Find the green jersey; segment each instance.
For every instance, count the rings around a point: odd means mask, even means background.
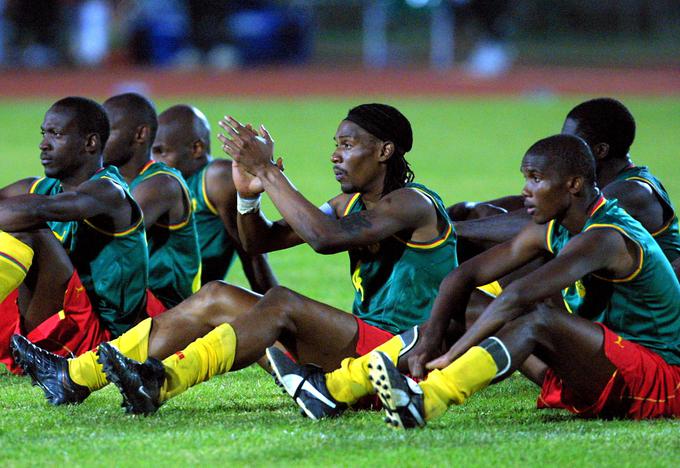
[[[456,243],[456,235],[440,196],[419,184],[409,183],[406,187],[419,191],[433,202],[439,217],[447,221],[447,227],[442,234],[428,242],[421,243],[407,240],[408,234],[395,234],[373,245],[349,249],[351,279],[355,289],[355,296],[353,306],[353,314],[371,325],[396,334],[423,322],[428,318],[440,284],[444,277],[457,266]],[[344,211],[343,216],[366,209],[359,193],[352,196]]]
[[[166,175],[175,178],[180,184],[190,210],[186,218],[179,223],[172,225],[164,225],[158,222],[152,226],[148,226],[146,231],[149,253],[149,288],[156,297],[168,308],[173,307],[192,294],[200,288],[200,255],[195,222],[191,205],[191,199],[188,188],[180,172],[162,163],[151,160],[144,166],[140,172],[130,184],[131,192],[142,182],[158,175]]]
[[[89,180],[109,179],[122,188],[133,210],[134,221],[132,226],[121,232],[111,232],[108,228],[95,225],[91,220],[73,221],[48,221],[48,225],[65,248],[87,292],[93,307],[104,325],[116,336],[128,330],[145,311],[148,276],[148,255],[141,210],[129,193],[128,186],[114,166],[107,166],[93,175]],[[64,192],[60,180],[43,177],[34,182],[30,189],[30,193],[54,195]]]
[[[680,256],[680,230],[677,216],[668,194],[661,182],[644,166],[636,166],[632,165],[619,173],[613,181],[634,180],[641,181],[649,185],[663,206],[664,218],[664,224],[662,228],[651,234],[655,239],[671,263]]]
[[[214,161],[211,161],[199,171],[190,176],[186,180],[191,195],[202,260],[202,273],[201,282],[204,284],[212,280],[224,278],[233,261],[235,249],[230,239],[217,209],[209,200],[206,190],[206,180],[207,170]]]
[[[625,339],[638,343],[656,352],[670,364],[680,365],[680,285],[668,260],[655,240],[645,228],[618,206],[615,200],[609,201],[601,197],[594,206],[581,232],[597,229],[614,229],[633,242],[638,250],[639,262],[635,271],[625,278],[609,278],[593,273],[580,280],[577,287],[567,288],[564,293],[565,300],[571,312],[594,321],[600,322]],[[556,256],[574,235],[553,220],[548,224],[547,247]]]

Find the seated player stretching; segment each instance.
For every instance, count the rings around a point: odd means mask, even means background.
[[[149,288],[147,310],[148,316],[154,316],[178,304],[200,289],[200,267],[201,261],[195,219],[188,187],[180,172],[151,158],[151,148],[159,125],[154,106],[147,98],[135,93],[125,93],[110,97],[103,104],[111,125],[111,133],[104,150],[104,163],[116,166],[129,185],[133,196],[142,209],[149,252]]]
[[[253,291],[262,294],[278,283],[265,254],[249,255],[242,247],[239,237],[237,223],[237,193],[232,176],[231,160],[227,159],[213,159],[210,153],[210,126],[204,114],[195,107],[181,104],[169,108],[158,115],[158,131],[152,147],[153,157],[180,171],[185,178],[191,194],[199,240],[201,257],[201,283],[206,285],[209,281],[225,279],[236,253],[239,258],[245,275]]]
[[[129,412],[144,413],[154,412],[162,402],[215,375],[248,366],[264,355],[265,349],[278,341],[301,362],[316,362],[327,370],[335,369],[346,356],[359,356],[426,319],[441,281],[456,265],[455,236],[441,200],[434,192],[416,183],[403,155],[412,148],[412,133],[409,121],[395,108],[378,103],[354,107],[340,124],[335,136],[336,147],[330,159],[342,192],[319,210],[296,191],[277,165],[272,163],[273,143],[265,131],[264,138],[233,120],[222,123],[231,137],[221,137],[227,151],[234,157],[234,179],[241,197],[251,197],[248,201],[241,200],[238,221],[245,247],[280,249],[307,242],[319,253],[333,253],[345,250],[349,252],[353,283],[356,289],[352,315],[277,286],[263,296],[219,282],[212,282],[188,300],[108,344],[100,345],[98,355],[108,378],[119,386]],[[60,396],[60,403],[83,401],[83,396],[107,382],[96,362],[96,353],[88,353],[66,365],[15,336],[14,349],[29,372],[43,387]],[[285,219],[271,224],[261,215],[256,197],[264,189]],[[83,379],[80,385],[70,379],[75,368]]]
[[[10,354],[10,339],[13,333],[22,333],[42,347],[65,356],[82,353],[128,330],[145,315],[148,260],[141,210],[129,193],[126,184],[115,167],[103,167],[103,150],[109,135],[109,122],[103,108],[92,100],[79,97],[68,97],[58,101],[48,109],[41,127],[43,136],[39,146],[45,177],[23,179],[1,189],[0,197],[0,258],[14,262],[0,261],[2,275],[12,272],[26,274],[12,282],[4,277],[0,287],[0,347],[0,360],[12,371],[18,371]]]
[[[558,135],[537,142],[527,152],[520,167],[526,180],[523,192],[525,205],[534,222],[523,229],[516,237],[462,264],[443,281],[431,316],[418,333],[411,331],[387,342],[365,357],[344,362],[342,368],[325,376],[310,379],[301,368],[275,349],[266,350],[273,368],[286,389],[308,405],[319,407],[326,401],[332,405],[325,413],[334,415],[341,404],[350,404],[368,393],[377,391],[392,425],[406,428],[420,426],[444,413],[450,404],[462,404],[474,393],[510,375],[532,354],[549,366],[542,379],[542,394],[558,394],[560,405],[583,417],[619,417],[635,419],[680,416],[680,286],[669,262],[649,232],[621,208],[601,195],[595,183],[594,160],[589,148],[578,136]],[[546,251],[555,257],[539,268],[510,284],[458,341],[442,356],[448,323],[462,313],[472,290],[529,262]],[[585,286],[585,296],[565,294],[573,314],[552,307],[542,301],[580,280]],[[433,371],[419,384],[400,374],[395,365],[402,355],[414,377],[422,377],[425,368]]]

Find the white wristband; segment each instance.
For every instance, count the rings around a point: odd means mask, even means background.
[[[246,214],[253,213],[257,212],[260,208],[261,202],[261,195],[258,194],[255,198],[242,198],[237,192],[237,210],[239,214]]]

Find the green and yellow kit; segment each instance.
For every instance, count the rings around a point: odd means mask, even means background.
[[[180,172],[162,163],[151,160],[146,164],[135,178],[130,182],[130,190],[134,192],[135,187],[144,181],[159,175],[167,175],[177,180],[181,187],[190,210],[185,219],[179,223],[171,225],[165,225],[160,222],[146,227],[146,231],[149,253],[149,288],[158,299],[168,308],[173,307],[192,294],[200,288],[200,267],[201,261],[197,234],[190,193],[186,183]]]
[[[93,175],[89,180],[108,179],[123,189],[134,211],[134,222],[128,229],[115,233],[87,219],[80,221],[48,221],[48,225],[65,248],[87,292],[93,307],[103,323],[116,337],[130,328],[144,312],[146,304],[146,290],[148,282],[148,255],[141,210],[130,194],[128,186],[114,166],[106,166]],[[54,195],[64,192],[60,180],[44,177],[35,181],[28,192],[45,195]]]
[[[207,170],[214,161],[211,161],[199,171],[190,176],[186,180],[191,196],[202,261],[202,271],[201,280],[203,284],[216,279],[224,279],[234,259],[235,249],[230,239],[217,209],[209,200],[206,190],[206,180]]]
[[[609,201],[601,197],[594,205],[581,232],[597,229],[613,229],[632,241],[638,250],[639,265],[627,278],[608,278],[592,272],[578,282],[576,286],[565,289],[563,295],[569,309],[573,313],[596,322],[600,322],[624,338],[644,346],[659,354],[670,364],[680,365],[680,285],[667,258],[651,234],[637,221],[620,208],[615,201]],[[574,235],[553,220],[548,224],[547,247],[556,256]]]
[[[643,182],[649,185],[663,206],[664,218],[664,226],[655,232],[651,233],[671,263],[680,256],[680,230],[677,215],[667,192],[659,180],[652,174],[646,166],[639,166],[631,165],[617,175],[614,181],[635,180]]]
[[[456,243],[456,235],[440,197],[434,192],[422,185],[410,182],[406,187],[420,192],[432,201],[439,217],[446,220],[448,225],[444,232],[429,242],[424,243],[409,241],[405,236],[393,235],[373,245],[349,250],[351,279],[355,289],[355,296],[352,310],[353,314],[371,325],[396,334],[423,322],[428,318],[440,284],[444,277],[457,266]],[[343,212],[344,216],[367,209],[358,193],[352,196]]]

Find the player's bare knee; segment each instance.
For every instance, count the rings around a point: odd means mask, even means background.
[[[555,314],[560,312],[539,303],[533,311],[517,319],[519,325],[526,329],[532,336],[535,340],[541,342],[548,338],[554,327],[555,321]]]
[[[292,315],[301,307],[301,296],[297,293],[286,287],[277,285],[268,290],[260,301],[263,312],[272,315],[272,318],[288,322],[294,321]]]

